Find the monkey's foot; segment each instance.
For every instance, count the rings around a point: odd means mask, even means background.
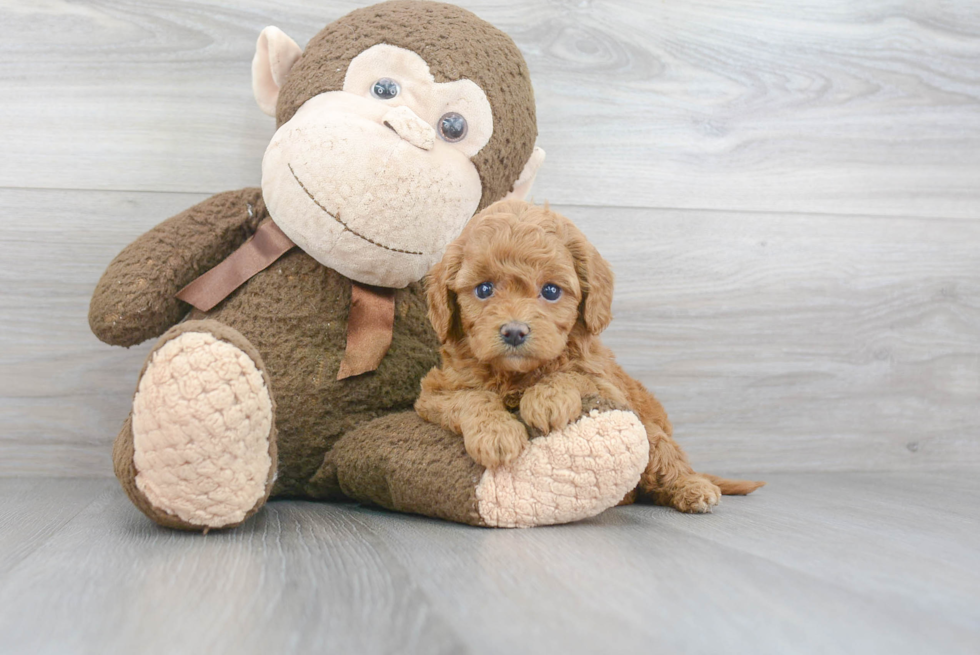
[[[140,380],[131,417],[117,441],[115,457],[118,478],[138,507],[157,522],[172,527],[203,530],[236,526],[260,508],[268,497],[275,472],[274,406],[260,358],[245,338],[234,330],[213,321],[187,321],[168,332],[153,351]]]
[[[649,444],[645,429],[635,414],[622,410],[592,411],[564,429],[533,440],[512,464],[485,471],[476,489],[479,513],[484,524],[493,527],[525,527],[566,523],[594,516],[620,502],[638,483],[649,457]]]

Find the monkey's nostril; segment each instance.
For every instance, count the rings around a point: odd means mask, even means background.
[[[501,339],[510,346],[516,347],[521,345],[526,339],[530,331],[529,327],[526,323],[514,322],[509,322],[500,327],[500,331]]]

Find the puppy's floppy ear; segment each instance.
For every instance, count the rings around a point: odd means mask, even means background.
[[[461,340],[463,333],[460,312],[455,291],[451,288],[460,269],[463,257],[463,249],[458,240],[449,245],[442,260],[429,271],[425,281],[426,295],[428,307],[428,317],[441,343]]]
[[[599,254],[597,250],[575,226],[569,223],[567,227],[566,245],[573,257],[582,292],[582,297],[579,308],[580,318],[589,332],[594,335],[598,335],[608,326],[612,319],[612,303],[614,280],[612,269],[606,260]]]

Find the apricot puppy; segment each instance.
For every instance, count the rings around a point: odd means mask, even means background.
[[[429,317],[442,343],[442,363],[422,379],[422,391],[415,408],[422,417],[462,435],[466,450],[475,461],[488,468],[507,464],[517,457],[528,443],[529,431],[545,434],[564,427],[582,414],[582,397],[596,394],[635,412],[645,426],[650,444],[650,459],[639,485],[639,496],[687,512],[708,512],[724,494],[748,494],[765,483],[722,479],[693,471],[683,451],[671,437],[672,429],[662,405],[638,381],[628,376],[597,336],[610,324],[614,276],[608,264],[570,221],[547,208],[516,201],[500,201],[474,217],[428,276],[426,283]]]

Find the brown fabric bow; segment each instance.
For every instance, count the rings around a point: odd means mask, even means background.
[[[268,218],[259,225],[255,234],[227,258],[180,290],[175,296],[202,311],[209,311],[252,277],[272,264],[295,245],[272,220]],[[337,375],[339,380],[376,370],[391,345],[393,335],[395,300],[395,289],[366,286],[352,281],[346,350]]]
[[[395,289],[366,286],[352,281],[350,310],[349,314],[346,350],[336,378],[340,380],[377,369],[392,343],[395,311]]]
[[[178,292],[176,297],[202,311],[209,311],[257,273],[267,268],[295,245],[272,220],[268,219],[260,223],[254,235],[223,261],[193,281]]]

